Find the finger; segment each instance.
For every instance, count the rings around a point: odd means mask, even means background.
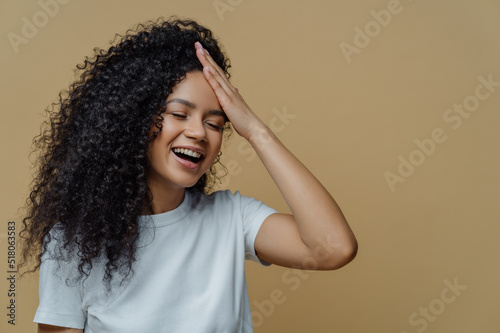
[[[228,80],[225,75],[216,70],[213,65],[209,63],[203,67],[203,72],[205,77],[215,91],[217,89],[222,89],[226,95],[230,95],[235,94],[235,89]]]
[[[215,93],[220,103],[223,108],[231,103],[234,99],[234,95],[231,90],[224,81],[220,79],[220,75],[214,74],[212,69],[210,67],[206,66],[203,71],[205,77]]]
[[[203,67],[209,66],[210,69],[213,74],[218,74],[223,81],[225,82],[225,86],[233,88],[227,77],[225,73],[220,67],[213,59],[210,55],[207,50],[202,47],[201,43],[197,42],[195,44],[196,49],[196,54],[201,63]]]
[[[196,50],[196,55],[202,66],[205,66],[209,64],[208,60],[205,55],[204,50],[199,42],[196,42],[195,46]]]
[[[197,50],[197,54],[198,58],[204,67],[207,63],[209,64],[223,77],[227,78],[224,72],[220,67],[213,59],[208,52],[202,45],[199,41],[195,43],[195,47]]]
[[[200,42],[195,42],[196,53],[198,58],[203,67],[203,73],[208,82],[216,94],[222,106],[227,105],[234,101],[234,100],[238,99],[237,95],[239,95],[236,88],[230,83],[224,71],[218,65],[209,54],[202,46]]]
[[[214,65],[210,62],[208,58],[208,54],[204,53],[206,52],[203,48],[199,47],[197,47],[196,54],[201,64],[202,64],[204,73],[210,73],[210,75],[214,76],[216,75],[222,77],[221,73],[220,73]],[[208,69],[208,72],[205,71]]]

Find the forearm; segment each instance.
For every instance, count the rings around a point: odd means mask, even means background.
[[[279,263],[283,265],[294,266],[311,257],[322,263],[320,266],[325,269],[332,269],[343,266],[353,258],[357,249],[357,242],[342,213],[335,201],[321,184],[298,159],[294,157],[272,132],[254,113],[210,56],[198,42],[197,46],[197,56],[204,68],[203,72],[215,93],[221,106],[228,117],[237,133],[248,140],[257,153],[284,197],[294,216],[270,216],[271,224],[265,223],[260,229],[255,242],[255,248],[264,259],[272,259],[268,262]],[[318,255],[323,244],[328,244],[328,256]]]
[[[314,176],[279,140],[268,127],[258,121],[248,138],[248,140],[255,150],[279,189],[292,212],[302,240],[309,249],[314,250],[326,243],[330,244],[339,253],[355,255],[357,247],[356,239],[347,222],[341,210],[333,198],[318,180]]]

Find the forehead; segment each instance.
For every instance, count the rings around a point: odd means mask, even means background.
[[[215,93],[205,78],[202,72],[198,71],[187,73],[184,79],[174,86],[171,93],[166,100],[168,102],[177,99],[183,99],[190,102],[199,107],[212,109],[214,108],[221,109]]]

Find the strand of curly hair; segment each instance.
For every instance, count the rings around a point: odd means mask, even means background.
[[[147,185],[148,162],[147,157],[148,145],[161,130],[164,102],[176,83],[183,79],[188,71],[203,70],[195,54],[194,42],[200,41],[228,76],[229,62],[211,31],[191,20],[183,20],[173,17],[167,20],[160,19],[142,24],[115,38],[116,42],[107,50],[95,48],[93,55],[77,66],[81,76],[68,89],[59,94],[58,102],[47,109],[48,119],[42,127],[41,133],[34,141],[34,149],[39,155],[36,175],[32,183],[21,235],[25,239],[21,266],[26,266],[31,257],[35,259],[34,266],[29,272],[34,272],[40,267],[42,255],[46,252],[52,237],[50,232],[56,225],[61,231],[62,238],[56,260],[68,260],[67,256],[77,256],[80,278],[89,275],[97,259],[104,259],[105,265],[104,281],[109,283],[117,271],[125,278],[131,274],[136,252],[136,242],[139,236],[138,215],[151,213],[151,193]],[[213,168],[198,181],[194,188],[206,192],[210,182],[216,179]]]

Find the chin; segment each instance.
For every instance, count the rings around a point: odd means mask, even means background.
[[[179,185],[186,189],[186,188],[190,188],[195,186],[198,183],[199,179],[199,178],[195,180],[191,180],[181,181],[180,180]]]

